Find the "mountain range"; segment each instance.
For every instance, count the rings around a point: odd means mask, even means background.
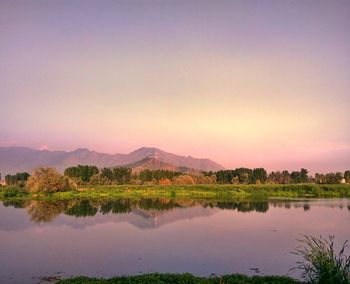
[[[190,156],[183,156],[170,153],[161,150],[157,148],[149,147],[143,147],[128,154],[113,154],[101,153],[84,148],[79,148],[73,151],[58,151],[40,150],[24,147],[0,147],[0,173],[4,176],[7,174],[12,174],[25,171],[30,172],[35,168],[40,166],[49,167],[53,167],[63,172],[65,168],[78,165],[95,165],[100,168],[105,167],[127,166],[138,172],[144,169],[164,169],[184,172],[197,171],[216,171],[225,168],[214,161],[207,159],[194,158]]]

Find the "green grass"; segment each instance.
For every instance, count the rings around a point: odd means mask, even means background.
[[[190,284],[269,284],[290,284],[303,283],[288,277],[282,276],[247,276],[239,274],[225,275],[221,277],[210,277],[210,278],[194,276],[188,273],[182,274],[161,274],[156,273],[152,274],[148,274],[135,276],[124,276],[107,279],[90,278],[84,277],[79,277],[58,281],[57,284],[77,284],[81,283],[92,284],[110,284],[114,283],[119,284]]]
[[[335,198],[346,197],[350,197],[350,185],[346,184],[323,185],[309,184],[295,184],[281,185],[263,184],[261,185],[173,185],[169,186],[155,185],[122,185],[100,186],[80,186],[88,190],[82,191],[72,191],[66,192],[33,194],[27,193],[22,189],[3,187],[0,191],[0,199],[76,199],[87,198],[91,199],[112,198],[157,198],[161,197],[168,198],[214,199],[233,199],[238,197],[255,198],[268,198],[272,197],[291,198],[319,197],[326,198],[331,197]]]
[[[334,243],[334,236],[329,236],[329,238],[317,237],[305,235],[303,239],[299,241],[303,244],[296,250],[295,254],[302,258],[302,260],[297,262],[297,266],[293,269],[302,271],[301,275],[308,283],[327,284],[350,284],[350,256],[345,254],[346,249],[348,249],[348,241],[345,242],[338,253],[336,253]]]

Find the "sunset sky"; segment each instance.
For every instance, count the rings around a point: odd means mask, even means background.
[[[241,167],[264,167],[270,170],[307,168],[311,171],[344,171],[350,167],[350,0],[311,1],[251,0],[234,1],[149,0],[109,1],[32,1],[0,0],[0,146],[26,146],[39,149],[70,150],[80,147],[107,153],[127,153],[143,146],[157,147],[172,153],[210,158],[228,168]]]

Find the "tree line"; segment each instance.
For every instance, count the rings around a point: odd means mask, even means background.
[[[307,169],[303,168],[299,171],[294,171],[290,172],[286,170],[282,171],[273,171],[269,173],[263,168],[257,168],[253,169],[245,168],[238,168],[234,170],[225,170],[219,171],[215,173],[217,178],[217,183],[230,184],[257,184],[261,183],[276,184],[298,184],[305,183],[328,184],[338,184],[343,182],[350,183],[350,171],[330,173],[321,174],[317,173],[313,176],[309,174]]]
[[[39,168],[33,171],[31,175],[27,172],[23,172],[12,175],[6,175],[5,180],[7,185],[14,186],[25,187],[32,192],[51,192],[64,191],[76,188],[81,185],[118,185],[125,184],[168,185],[213,184],[297,184],[306,183],[327,184],[350,183],[350,170],[344,172],[328,173],[323,174],[317,173],[313,176],[309,175],[308,170],[303,168],[298,171],[273,171],[269,173],[263,168],[238,168],[231,170],[221,170],[216,172],[210,171],[198,173],[186,174],[181,172],[166,170],[152,170],[146,169],[136,173],[130,168],[125,167],[103,168],[99,169],[98,167],[89,165],[77,165],[79,166],[70,167],[65,170],[63,175],[53,168]]]

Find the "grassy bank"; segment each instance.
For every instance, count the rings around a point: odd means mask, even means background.
[[[173,185],[169,186],[155,185],[122,185],[100,186],[82,186],[76,191],[49,193],[39,193],[32,194],[25,191],[25,189],[13,187],[2,187],[0,190],[0,199],[72,199],[78,199],[87,198],[91,199],[112,198],[157,198],[162,197],[166,198],[217,199],[233,199],[238,197],[255,198],[268,198],[273,197],[290,198],[321,197],[325,198],[332,197],[350,197],[350,185],[346,184],[323,185],[313,184],[298,184],[278,185],[272,184],[250,185],[220,185]]]
[[[219,277],[210,277],[210,278],[194,276],[190,274],[159,274],[148,274],[136,276],[128,276],[116,277],[108,279],[99,279],[95,278],[79,277],[58,281],[57,284],[76,284],[80,283],[97,284],[113,283],[124,284],[141,284],[139,283],[148,284],[197,284],[252,284],[290,284],[303,283],[288,277],[280,276],[247,276],[238,274],[226,275]]]

